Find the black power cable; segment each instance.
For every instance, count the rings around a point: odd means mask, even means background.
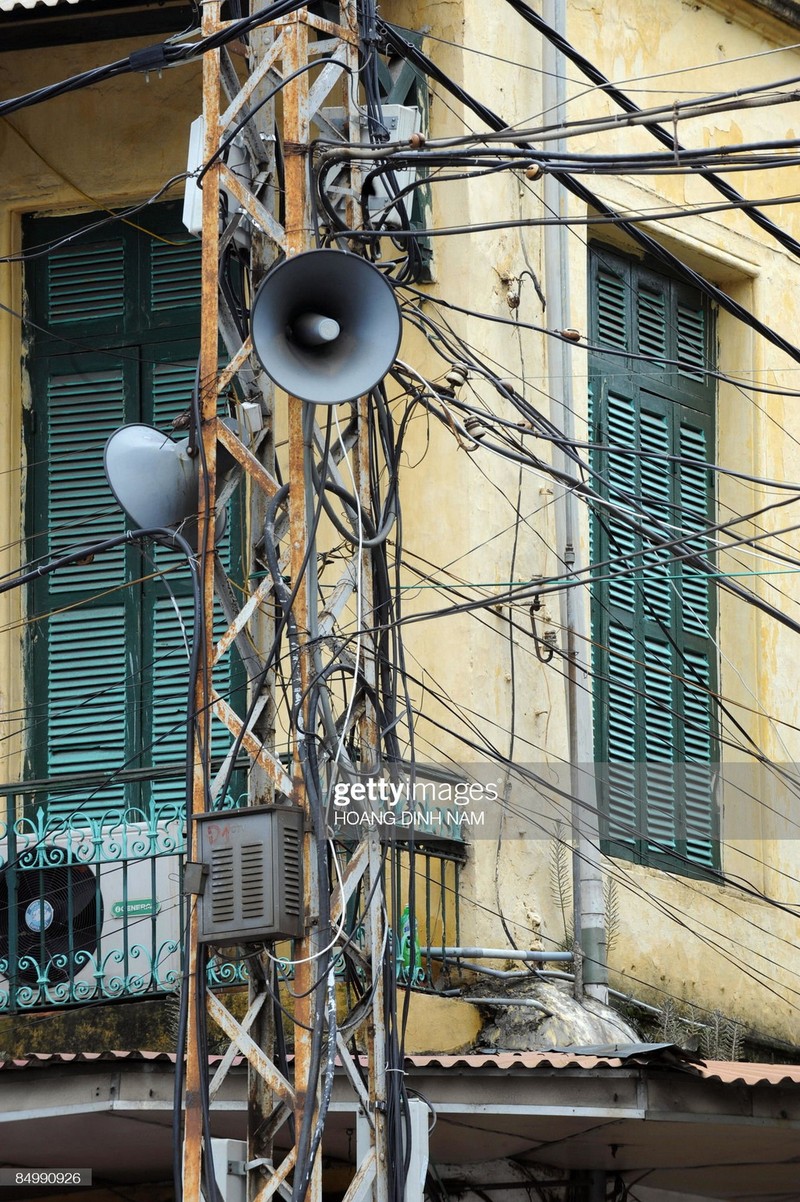
[[[509,5],[529,24],[539,32],[585,75],[615,102],[625,113],[634,114],[642,112],[634,101],[618,88],[593,64],[575,49],[560,32],[554,29],[523,0],[506,0]],[[712,186],[730,201],[734,202],[746,215],[793,255],[800,258],[800,243],[756,208],[731,185],[701,164],[691,164],[692,168],[702,175]],[[657,124],[648,122],[643,127],[671,151],[680,154],[686,152],[678,140]]]
[[[585,186],[565,171],[553,170],[552,176],[574,195],[603,216],[612,219],[620,230],[649,253],[667,265],[672,273],[708,296],[723,309],[747,325],[795,361],[800,363],[800,348],[758,319],[721,289],[690,268],[680,259],[632,222],[622,218]],[[443,72],[423,53],[406,40],[394,27],[379,18],[379,26],[387,44],[399,54],[438,82],[496,132],[509,130],[508,123],[468,93]],[[519,145],[526,145],[521,139]]]
[[[209,52],[242,38],[252,30],[305,7],[306,0],[278,0],[267,8],[240,20],[229,22],[219,31],[197,41],[184,44],[174,41],[168,41],[133,51],[130,55],[105,65],[93,68],[58,82],[36,89],[21,96],[0,102],[0,118],[25,108],[126,74],[157,72],[167,68],[194,61]]]

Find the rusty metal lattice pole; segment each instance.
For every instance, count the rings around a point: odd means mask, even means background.
[[[309,158],[313,121],[335,135],[337,118],[344,141],[359,140],[360,119],[352,82],[358,71],[357,15],[354,0],[341,0],[338,24],[304,11],[272,22],[266,35],[243,47],[238,70],[224,49],[205,55],[203,79],[206,161],[215,160],[203,179],[203,327],[200,376],[204,489],[201,495],[200,537],[206,636],[196,704],[200,718],[191,813],[197,814],[211,802],[206,771],[210,763],[210,716],[212,712],[237,736],[258,772],[250,804],[269,803],[275,794],[303,808],[307,817],[304,843],[306,936],[295,945],[294,1083],[272,1063],[269,983],[263,970],[251,974],[247,1014],[240,1022],[213,992],[208,997],[208,1014],[231,1042],[209,1088],[212,1101],[237,1053],[247,1057],[249,1075],[248,1200],[254,1202],[289,1196],[289,1182],[299,1166],[297,1142],[273,1164],[272,1137],[293,1114],[296,1140],[305,1113],[315,1119],[319,1101],[312,1073],[312,1030],[319,1025],[324,981],[316,981],[320,909],[317,836],[314,832],[304,776],[304,741],[310,737],[308,687],[315,670],[310,635],[319,599],[307,591],[306,570],[316,554],[308,528],[309,468],[317,449],[318,432],[304,401],[287,398],[288,522],[280,539],[289,541],[282,569],[290,583],[299,680],[295,695],[291,775],[268,746],[275,698],[253,698],[260,703],[243,720],[213,688],[212,669],[234,644],[245,645],[249,629],[251,662],[263,662],[272,625],[258,610],[276,602],[267,579],[257,584],[238,610],[229,595],[223,605],[230,627],[216,644],[212,640],[215,468],[218,441],[241,463],[253,489],[271,499],[278,491],[270,442],[268,454],[257,457],[217,417],[219,398],[237,374],[251,400],[258,395],[268,427],[273,422],[269,383],[254,355],[250,337],[238,346],[218,293],[220,186],[239,206],[254,229],[250,295],[269,259],[282,252],[289,258],[314,247],[309,190]],[[364,896],[370,899],[364,922],[368,943],[365,960],[374,988],[362,1046],[368,1049],[368,1087],[366,1091],[345,1042],[337,1035],[339,1055],[359,1102],[368,1141],[344,1202],[361,1202],[369,1191],[377,1202],[387,1199],[385,1134],[386,1062],[381,983],[386,945],[380,845],[374,836],[358,846],[330,900],[334,925],[345,914],[364,880]],[[251,186],[215,156],[232,129],[243,127],[252,160],[264,161],[257,138],[268,138],[258,97],[280,89],[285,191],[282,227],[264,194],[264,171]],[[199,1059],[197,990],[190,988],[187,1042],[184,1202],[201,1202],[203,1129],[201,1098],[204,1070]],[[370,551],[359,548],[335,592],[348,597],[348,580],[360,579],[356,620],[364,633],[361,671],[371,685],[375,682],[375,646],[367,631],[374,618]],[[356,402],[357,433],[351,464],[362,507],[371,508],[367,400]],[[360,721],[361,762],[371,768],[377,763],[377,724],[369,706]],[[319,1202],[322,1193],[320,1148],[302,1186],[308,1202]],[[207,35],[224,28],[219,0],[204,5],[203,32]],[[197,981],[197,932],[193,916],[190,929],[189,985]],[[220,371],[218,327],[226,344],[230,363]],[[358,212],[351,181],[346,213],[353,224]],[[340,87],[340,108],[321,108],[336,87]],[[241,58],[247,62],[248,78],[241,79]],[[260,110],[260,132],[250,111]],[[253,504],[250,512],[263,515],[263,505]]]
[[[187,816],[187,849],[193,847],[193,817],[206,809],[208,772],[211,758],[209,677],[213,663],[213,628],[216,470],[217,364],[218,285],[217,272],[219,233],[218,202],[218,164],[211,167],[202,205],[202,315],[198,397],[196,401],[200,419],[199,443],[202,448],[198,512],[197,535],[203,614],[201,668],[195,686],[195,722],[193,783],[190,812]],[[202,1154],[202,1113],[200,1098],[204,1068],[200,1063],[198,971],[202,968],[199,953],[196,904],[191,906],[187,917],[189,929],[184,988],[188,988],[187,1017],[187,1048],[185,1078],[185,1124],[183,1174],[184,1202],[193,1202],[201,1196]],[[203,60],[203,85],[205,128],[204,154],[207,161],[215,151],[218,139],[218,66],[210,55]],[[221,2],[215,0],[202,6],[202,33],[209,34],[219,23]]]
[[[301,762],[302,742],[307,736],[309,667],[308,649],[309,627],[308,604],[316,604],[316,598],[308,596],[305,569],[309,552],[306,503],[304,405],[298,398],[288,397],[288,419],[290,579],[294,593],[293,613],[298,645],[300,682],[303,698],[299,712],[295,713],[296,728],[293,752],[295,799],[302,805],[307,818],[303,852],[307,936],[297,944],[295,976],[295,1132],[299,1132],[307,1107],[317,1113],[318,1097],[310,1087],[311,1035],[319,999],[316,995],[314,958],[319,950],[316,925],[319,913],[319,884],[312,821]],[[283,135],[285,192],[285,241],[287,258],[311,248],[311,235],[306,156],[309,142],[308,103],[308,72],[296,74],[308,61],[308,28],[297,13],[287,20],[283,34],[285,45],[283,64],[285,78],[297,75],[283,90]],[[321,1161],[318,1154],[311,1169],[308,1188],[308,1202],[315,1202],[321,1195]]]

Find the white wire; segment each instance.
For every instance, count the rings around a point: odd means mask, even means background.
[[[344,935],[347,922],[347,912],[345,904],[345,886],[334,844],[332,838],[327,839],[332,852],[332,857],[336,873],[338,886],[342,897],[342,912],[338,928],[332,939],[326,947],[306,957],[293,959],[288,957],[276,957],[266,950],[267,958],[280,966],[294,966],[312,962],[318,959],[334,948],[340,938]]]

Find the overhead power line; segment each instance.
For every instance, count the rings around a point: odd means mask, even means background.
[[[557,31],[552,28],[523,0],[507,0],[511,7],[528,23],[536,29],[624,111],[643,121],[648,132],[671,151],[679,152],[683,149],[676,138],[644,115],[634,101],[608,80],[598,68],[582,55]],[[800,243],[785,230],[775,224],[742,196],[732,185],[707,170],[703,165],[699,164],[697,168],[714,188],[731,201],[738,205],[763,230],[796,257],[800,257]],[[743,89],[740,95],[745,95],[750,89]]]

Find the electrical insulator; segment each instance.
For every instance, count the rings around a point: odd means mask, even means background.
[[[446,380],[451,386],[455,390],[461,387],[468,380],[468,372],[464,367],[458,364],[453,364],[445,376]]]
[[[478,417],[471,416],[466,419],[464,424],[467,431],[473,439],[479,440],[486,435],[487,431],[483,423]]]

